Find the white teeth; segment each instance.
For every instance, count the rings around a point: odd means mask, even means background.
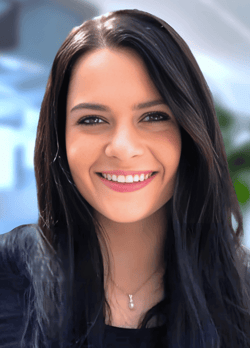
[[[116,175],[104,174],[101,175],[106,179],[111,180],[116,182],[125,183],[131,183],[141,181],[141,182],[149,178],[153,173],[149,173],[151,174],[145,174],[147,175],[141,174],[140,176],[138,175],[133,175],[135,176],[129,175],[125,176],[121,175],[118,176],[118,179]]]

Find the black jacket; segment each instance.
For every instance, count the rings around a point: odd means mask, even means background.
[[[20,348],[20,344],[27,320],[27,306],[34,311],[32,298],[33,294],[31,274],[36,269],[40,278],[43,278],[43,270],[47,262],[46,257],[41,252],[40,246],[41,236],[37,224],[20,226],[7,233],[0,235],[0,348]],[[110,333],[110,337],[120,333],[131,337],[131,333],[137,330],[131,330],[121,329],[119,333],[117,328],[112,331],[112,327],[107,327],[107,333]],[[92,341],[92,347],[102,347],[98,337],[93,332]],[[68,344],[67,347],[78,347],[70,335],[66,339],[72,344]],[[247,273],[250,267],[250,250],[243,246],[249,256],[249,261]],[[59,347],[56,342],[51,342],[49,347],[54,348]],[[28,332],[32,333],[32,324],[31,322]],[[144,347],[152,347],[148,345]],[[120,347],[118,343],[117,347]]]
[[[21,340],[27,324],[28,339],[25,348],[34,347],[30,344],[33,331],[33,324],[36,319],[36,312],[34,304],[34,290],[33,288],[34,278],[32,274],[36,276],[39,281],[45,278],[43,270],[48,266],[46,254],[41,252],[41,245],[44,245],[37,225],[33,224],[20,226],[7,233],[0,235],[0,348],[21,348]],[[144,331],[133,329],[129,329],[117,328],[105,325],[103,335],[100,335],[100,329],[101,325],[97,324],[92,330],[88,337],[92,347],[100,348],[111,347],[137,347],[143,347],[148,348],[155,347],[155,342],[158,337],[164,334],[161,328],[144,329]],[[63,347],[70,347],[75,348],[79,346],[73,335],[73,330],[69,322],[63,341]],[[57,339],[53,341],[49,339],[48,346],[43,345],[43,343],[39,344],[39,348],[57,348],[61,347]],[[28,320],[27,309],[33,313],[32,320]],[[98,323],[102,322],[102,312],[98,317]]]
[[[43,271],[48,264],[45,249],[45,253],[41,252],[41,245],[44,245],[38,226],[35,224],[26,225],[20,226],[7,233],[0,235],[0,348],[20,348],[21,339],[27,325],[29,324],[27,331],[28,333],[28,342],[31,342],[33,321],[36,320],[36,312],[34,306],[34,289],[33,284],[35,279],[32,275],[36,275],[39,280],[44,279],[45,274]],[[48,346],[52,348],[60,347],[56,343],[51,341]],[[33,312],[32,320],[27,320],[28,316],[26,311]],[[45,347],[41,344],[39,348]]]

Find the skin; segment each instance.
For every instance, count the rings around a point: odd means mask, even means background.
[[[113,257],[111,267],[113,281],[126,293],[134,294],[155,271],[164,269],[163,258],[163,248],[166,235],[166,203],[172,198],[181,154],[181,136],[179,127],[173,114],[166,104],[158,105],[135,111],[132,110],[133,105],[162,98],[149,76],[142,58],[131,49],[113,50],[106,48],[87,53],[81,57],[75,66],[71,76],[67,99],[66,122],[66,149],[69,166],[75,183],[79,191],[94,209],[95,215],[107,232],[109,252]],[[142,189],[128,193],[115,192],[103,184],[96,172],[115,169],[134,170],[150,170],[159,172],[153,181]],[[84,109],[71,111],[74,106],[84,102],[104,104],[110,108],[109,112]],[[163,112],[170,116],[170,120],[149,122],[145,115],[153,111]],[[95,116],[101,119],[86,122],[100,122],[96,125],[77,124],[83,116]],[[150,290],[158,277],[154,276],[145,284],[138,294]],[[127,308],[127,298],[121,290],[119,294],[121,305]]]

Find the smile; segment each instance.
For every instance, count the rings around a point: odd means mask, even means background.
[[[108,187],[113,190],[119,192],[131,192],[142,189],[143,188],[149,184],[156,176],[157,173],[153,173],[151,176],[143,181],[130,183],[123,183],[117,182],[110,180],[106,179],[101,175],[103,174],[97,174],[102,182]]]

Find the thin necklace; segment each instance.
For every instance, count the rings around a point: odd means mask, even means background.
[[[112,279],[112,281],[116,286],[118,288],[125,294],[129,297],[129,301],[128,306],[130,310],[131,310],[135,309],[135,305],[133,300],[133,296],[141,289],[143,285],[145,285],[157,271],[155,271],[140,287],[134,294],[134,295],[125,293]]]

